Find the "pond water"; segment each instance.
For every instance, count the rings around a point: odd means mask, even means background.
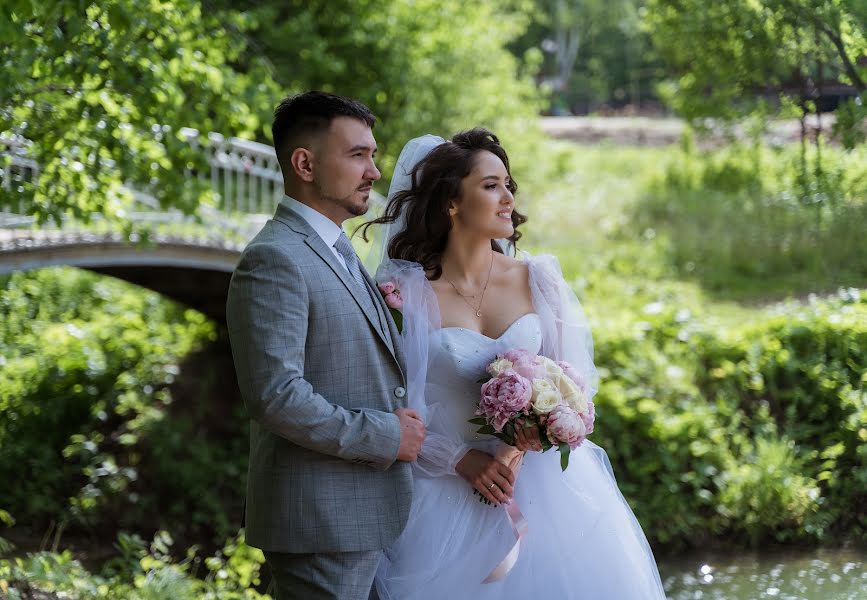
[[[822,549],[796,552],[745,552],[737,556],[696,553],[688,557],[660,559],[660,571],[669,600],[756,600],[760,599],[785,600],[867,600],[867,550],[834,550]]]

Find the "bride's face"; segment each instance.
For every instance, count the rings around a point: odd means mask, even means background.
[[[514,198],[509,188],[510,184],[509,175],[502,161],[493,153],[483,150],[476,155],[473,170],[461,181],[461,196],[450,203],[449,214],[452,219],[452,231],[459,235],[470,235],[483,237],[488,239],[507,238],[513,235],[514,229],[511,217],[514,206]]]

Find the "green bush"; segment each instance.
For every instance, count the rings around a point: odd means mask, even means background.
[[[228,387],[214,378],[227,371],[227,364],[211,360],[188,386],[184,406],[174,405],[172,390],[183,383],[182,368],[204,348],[212,348],[217,336],[214,324],[201,315],[134,286],[73,269],[49,269],[28,273],[17,273],[2,280],[0,300],[0,479],[18,482],[4,490],[1,507],[36,532],[44,531],[52,522],[93,532],[106,531],[112,536],[118,526],[149,533],[171,525],[176,535],[192,534],[221,540],[237,528],[243,489],[246,423],[241,404],[229,395],[230,411],[224,410],[214,390]]]
[[[730,405],[744,414],[753,436],[762,436],[769,427],[793,442],[796,455],[804,464],[801,473],[818,481],[822,495],[822,512],[804,525],[817,538],[829,533],[867,540],[867,455],[867,303],[859,290],[842,291],[838,298],[805,306],[792,305],[761,324],[736,328],[721,336],[704,338],[695,348],[700,367],[698,383],[709,400]]]
[[[598,330],[595,359],[600,368],[602,383],[597,398],[597,426],[592,439],[605,448],[613,464],[619,485],[653,544],[672,549],[699,544],[725,532],[716,507],[719,494],[719,476],[733,459],[729,435],[732,416],[702,400],[693,380],[692,368],[683,333],[690,325],[671,308],[645,314],[646,320],[628,323],[619,329]]]
[[[735,534],[744,534],[753,546],[766,541],[788,541],[809,536],[805,528],[810,516],[817,511],[820,492],[815,480],[803,474],[804,468],[790,440],[757,438],[753,452],[745,453],[728,465],[721,478],[720,512],[727,517]]]
[[[641,321],[626,323],[621,327],[597,330],[596,362],[602,367],[602,386],[597,397],[598,423],[593,439],[609,452],[621,488],[653,543],[671,549],[714,543],[737,545],[800,540],[840,540],[867,541],[867,420],[867,306],[858,290],[847,290],[838,297],[810,304],[781,306],[766,318],[724,332],[691,318],[671,304],[648,307]]]
[[[120,535],[117,544],[122,556],[107,564],[101,573],[93,574],[83,567],[69,551],[34,553],[21,558],[0,560],[0,589],[9,600],[23,600],[31,598],[80,598],[90,600],[225,600],[268,600],[268,596],[255,591],[262,583],[260,573],[265,558],[261,552],[246,545],[243,532],[228,541],[220,552],[203,559],[198,556],[195,548],[189,550],[183,560],[175,561],[170,556],[172,538],[165,532],[158,532],[149,546],[136,536]]]

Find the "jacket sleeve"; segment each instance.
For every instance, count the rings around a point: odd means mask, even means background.
[[[304,377],[305,349],[308,327],[309,297],[303,274],[284,249],[268,244],[254,244],[246,249],[231,279],[227,303],[227,326],[241,392],[250,417],[267,429],[297,445],[322,453],[385,470],[396,460],[400,441],[400,427],[397,415],[367,408],[349,409],[333,403],[316,392]]]

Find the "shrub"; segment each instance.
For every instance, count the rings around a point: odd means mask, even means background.
[[[0,298],[0,479],[18,483],[3,490],[2,508],[38,532],[52,522],[98,531],[125,527],[149,533],[160,527],[173,526],[176,535],[190,533],[222,539],[236,528],[243,494],[243,468],[246,452],[246,420],[223,377],[234,377],[225,358],[204,355],[210,364],[197,370],[186,394],[186,406],[175,406],[171,390],[184,382],[181,368],[194,369],[195,352],[216,340],[215,326],[202,315],[127,284],[72,269],[50,269],[5,277]]]
[[[122,552],[122,558],[111,561],[101,573],[93,574],[83,567],[69,551],[34,553],[22,558],[0,560],[0,585],[5,593],[3,597],[12,600],[23,600],[27,598],[63,598],[67,597],[112,600],[252,600],[268,599],[255,589],[261,585],[260,571],[265,559],[262,552],[246,545],[243,532],[228,540],[220,552],[204,559],[198,556],[195,548],[190,549],[182,561],[172,561],[169,551],[174,542],[166,532],[158,532],[148,547],[139,537],[120,534],[117,545]]]

